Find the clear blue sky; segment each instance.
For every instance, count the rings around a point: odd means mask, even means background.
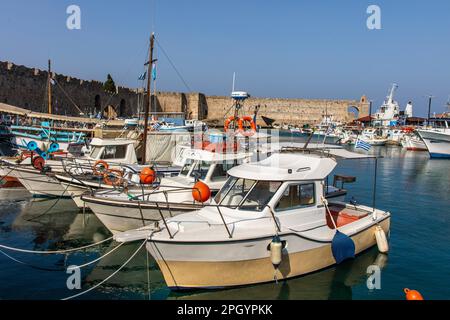
[[[432,111],[442,112],[450,91],[450,1],[386,1],[376,0],[318,1],[196,0],[192,1],[158,0],[115,1],[63,0],[0,0],[0,59],[35,67],[46,68],[47,59],[51,57],[56,72],[87,79],[105,80],[107,73],[111,73],[118,84],[133,87],[139,86],[137,78],[143,70],[149,35],[153,27],[159,41],[191,89],[209,94],[226,95],[230,94],[233,71],[237,71],[237,87],[260,97],[339,98],[357,99],[364,93],[374,100],[375,108],[380,104],[392,82],[399,83],[398,99],[403,109],[408,100],[413,100],[416,114],[425,116],[427,102],[425,96],[431,93],[436,96]],[[159,49],[155,51],[159,59],[157,89],[164,91],[188,91]],[[66,27],[66,7],[71,4],[80,5],[82,13],[82,30],[69,31]],[[367,6],[374,3],[381,7],[382,30],[368,30],[366,26]]]

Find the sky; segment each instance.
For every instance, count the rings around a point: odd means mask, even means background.
[[[402,109],[409,100],[413,101],[416,116],[425,116],[428,108],[428,95],[434,95],[432,112],[443,112],[450,93],[450,18],[450,1],[380,0],[313,1],[287,0],[283,1],[233,0],[131,0],[127,1],[85,0],[0,0],[0,60],[45,69],[50,57],[55,72],[85,79],[105,80],[109,72],[118,84],[132,88],[142,86],[137,77],[144,71],[150,34],[154,30],[158,43],[154,52],[158,59],[156,89],[162,91],[202,92],[208,95],[229,95],[232,87],[233,72],[236,72],[236,89],[244,90],[257,97],[347,99],[359,99],[364,93],[373,101],[375,110],[382,102],[392,82],[399,84],[397,98]],[[69,16],[65,10],[73,4],[81,8],[81,30],[69,30],[65,24]],[[369,5],[378,5],[381,12],[381,30],[368,30],[366,22],[370,15],[366,12]]]

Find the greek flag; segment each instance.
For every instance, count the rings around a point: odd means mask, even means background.
[[[326,134],[327,136],[331,134],[332,132],[333,134],[333,127],[331,126],[329,126],[326,132]]]
[[[362,149],[366,151],[369,151],[371,149],[371,145],[368,143],[358,138],[358,140],[356,142],[356,148]]]
[[[145,80],[146,78],[146,76],[147,72],[145,72],[139,76],[138,80]]]
[[[158,131],[161,126],[161,124],[159,123],[155,123],[152,127],[153,130]]]
[[[156,65],[157,64],[153,63],[152,68],[152,80],[155,81],[156,79]]]

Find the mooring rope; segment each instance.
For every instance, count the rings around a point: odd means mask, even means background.
[[[32,268],[35,269],[43,271],[60,272],[66,270],[63,268],[58,269],[54,269],[43,267],[38,266],[22,261],[17,259],[9,255],[5,252],[1,250],[0,251],[1,255],[2,254],[9,259],[15,262]]]
[[[132,260],[147,242],[147,238],[132,255],[114,272],[106,278],[97,284],[90,288],[84,291],[74,295],[61,299],[62,300],[69,300],[83,295],[97,288],[117,274],[120,271]]]
[[[24,253],[37,254],[64,254],[78,251],[89,248],[94,247],[111,240],[113,239],[113,236],[112,236],[108,238],[92,244],[76,248],[68,249],[64,250],[48,251],[39,251],[29,250],[11,247],[3,245],[0,244],[0,248],[1,248],[12,251]]]
[[[105,254],[89,262],[82,265],[72,267],[72,268],[70,267],[66,270],[80,269],[90,265],[101,260],[110,254],[115,251],[122,246],[122,245],[126,243],[124,241],[117,246],[109,251]]]

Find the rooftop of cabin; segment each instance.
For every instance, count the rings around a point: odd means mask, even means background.
[[[261,180],[270,181],[287,181],[310,180],[321,180],[326,178],[336,166],[336,162],[334,159],[313,154],[309,155],[303,154],[282,154],[275,154],[259,162],[244,164],[233,168],[228,171],[229,175],[240,178]]]

